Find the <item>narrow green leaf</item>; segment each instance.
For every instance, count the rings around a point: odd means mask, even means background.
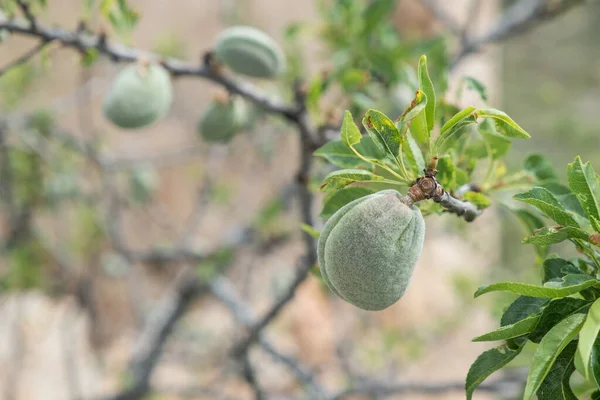
[[[315,229],[311,226],[306,224],[301,224],[301,229],[315,239],[319,239],[320,235],[320,231],[319,231]]]
[[[547,246],[548,245],[555,244],[570,239],[580,239],[589,241],[589,234],[579,228],[573,227],[549,227],[547,228],[543,228],[531,236],[527,237],[523,240],[523,243]]]
[[[445,133],[458,124],[462,120],[473,115],[476,110],[476,106],[469,106],[462,110],[457,113],[451,118],[442,126],[438,140],[439,141]]]
[[[423,155],[421,150],[418,144],[415,140],[410,132],[408,132],[406,137],[407,141],[407,146],[403,146],[403,149],[406,155],[411,168],[416,175],[420,175],[425,168],[425,163]]]
[[[527,233],[530,235],[534,234],[534,232],[544,227],[544,223],[539,217],[528,210],[522,209],[513,209],[513,211],[519,219],[526,229]],[[548,250],[548,246],[544,245],[535,245],[535,250],[537,255],[541,258],[547,257]]]
[[[488,98],[487,93],[486,87],[478,80],[472,77],[465,77],[464,79],[466,84],[468,88],[475,90],[479,95],[483,101],[487,101]]]
[[[559,299],[554,299],[547,304],[542,311],[539,323],[528,336],[528,339],[534,343],[539,343],[546,334],[557,324],[571,315],[579,313],[586,313],[590,306],[590,302],[578,298],[568,297],[564,297]]]
[[[576,314],[568,317],[552,328],[542,340],[535,353],[532,360],[523,398],[523,400],[530,400],[534,396],[551,369],[555,361],[563,350],[574,338],[578,333],[582,326],[586,315]]]
[[[471,340],[474,342],[494,341],[505,340],[521,336],[530,333],[538,323],[540,319],[539,315],[526,318],[511,325],[504,326],[488,333],[476,337]]]
[[[409,125],[410,131],[417,142],[424,145],[428,145],[430,138],[430,134],[427,128],[427,120],[425,110],[428,103],[428,100],[426,96],[422,91],[418,90],[415,97],[404,118],[408,125]]]
[[[570,226],[579,227],[579,225],[572,216],[568,214],[564,208],[554,196],[551,192],[546,189],[539,187],[534,187],[533,189],[527,192],[518,194],[514,196],[514,199],[535,206],[547,216],[558,224],[564,226]]]
[[[534,153],[527,156],[524,162],[524,169],[532,173],[537,181],[541,182],[551,180],[558,180],[558,176],[556,173],[552,164],[548,158],[541,154],[537,153]]]
[[[366,113],[362,123],[375,143],[380,149],[396,159],[399,155],[401,143],[401,137],[400,133],[392,121],[382,113],[376,110],[370,109]]]
[[[375,190],[369,188],[354,186],[346,187],[329,193],[325,198],[323,202],[323,208],[320,214],[320,218],[327,218],[331,216],[342,207],[352,201],[370,194],[375,193]]]
[[[475,293],[474,297],[478,297],[486,293],[497,291],[509,292],[532,297],[545,298],[562,298],[579,292],[584,289],[598,284],[598,280],[594,279],[582,274],[578,275],[566,275],[561,281],[555,282],[549,282],[542,286],[513,282],[502,282],[480,287]]]
[[[483,194],[478,192],[473,192],[472,191],[465,193],[463,196],[463,200],[468,201],[475,205],[477,208],[481,210],[490,207],[492,203],[490,199]]]
[[[600,298],[594,302],[589,310],[587,317],[580,333],[577,351],[577,356],[584,367],[585,375],[586,379],[590,379],[590,367],[589,369],[591,355],[593,346],[600,332]]]
[[[502,345],[486,351],[479,356],[471,366],[467,375],[465,386],[467,400],[471,400],[474,391],[483,381],[493,373],[506,365],[516,357],[521,352],[522,346],[515,350],[510,349],[507,345]]]
[[[427,124],[428,136],[433,129],[435,122],[435,117],[436,99],[434,87],[428,72],[427,65],[427,58],[424,54],[419,60],[418,69],[418,74],[420,90],[423,91],[427,99],[427,103],[425,111]]]
[[[505,113],[496,109],[491,108],[489,109],[483,109],[477,110],[478,117],[483,118],[490,118],[494,119],[496,127],[499,133],[505,136],[525,139],[530,138],[530,135],[524,130],[514,121]]]
[[[344,116],[343,122],[341,128],[341,137],[342,141],[346,146],[350,147],[356,144],[360,143],[362,136],[358,127],[355,123],[351,114],[350,111],[346,110]]]
[[[577,345],[573,342],[570,342],[556,359],[546,377],[541,384],[536,394],[538,400],[577,400],[576,396],[573,392],[570,386],[570,380],[571,376],[575,370],[574,361],[574,357]]]
[[[584,164],[578,155],[572,164],[568,164],[567,171],[568,181],[570,187],[577,197],[582,207],[589,218],[593,217],[600,221],[600,184],[598,176],[589,162]]]
[[[385,179],[383,177],[376,175],[369,171],[358,169],[347,169],[335,171],[327,175],[320,186],[320,190],[325,191],[340,189],[352,183],[360,181],[380,181]]]
[[[465,134],[470,131],[464,128],[472,124],[476,123],[476,118],[472,115],[466,117],[459,121],[439,136],[437,140],[435,145],[437,154],[442,154],[455,145]]]

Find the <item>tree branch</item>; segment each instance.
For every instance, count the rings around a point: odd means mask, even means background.
[[[50,42],[45,40],[41,40],[38,44],[29,50],[19,57],[13,60],[4,66],[0,68],[0,76],[4,75],[8,71],[15,67],[24,63],[28,61],[35,56],[45,48]]]
[[[175,325],[185,313],[192,302],[200,292],[204,289],[195,275],[185,268],[175,279],[173,287],[164,294],[148,319],[136,347],[129,367],[132,383],[129,388],[118,394],[106,398],[103,400],[135,400],[143,398],[150,389],[150,378],[161,355],[165,344]]]
[[[0,28],[10,32],[38,38],[44,41],[58,41],[65,47],[73,48],[84,53],[92,49],[96,50],[101,54],[109,57],[115,62],[133,62],[142,58],[159,60],[163,57],[146,51],[107,42],[105,37],[101,35],[90,35],[82,31],[69,31],[58,28],[51,28],[16,20],[8,19],[6,15],[0,12]],[[246,82],[237,81],[222,74],[207,64],[197,66],[189,65],[177,59],[170,58],[162,61],[163,66],[174,76],[192,76],[204,78],[220,85],[233,94],[239,95],[260,106],[268,112],[279,114],[292,121],[298,121],[300,112],[296,108],[286,105],[279,99],[273,98],[254,85]]]
[[[517,34],[529,31],[543,22],[553,19],[566,12],[572,8],[585,2],[585,0],[559,0],[555,1],[543,0],[519,0],[505,10],[488,32],[479,37],[464,40],[462,47],[451,63],[451,69],[455,68],[466,56],[478,52],[483,46],[509,38]]]

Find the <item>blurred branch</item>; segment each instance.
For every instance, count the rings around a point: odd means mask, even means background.
[[[267,400],[264,392],[260,386],[258,381],[253,367],[251,364],[248,353],[246,353],[242,362],[243,368],[243,376],[246,381],[252,389],[254,393],[255,400]]]
[[[17,0],[17,4],[21,10],[25,17],[29,23],[32,29],[36,29],[37,25],[35,16],[32,13],[30,9],[29,5],[27,1],[19,0]]]
[[[15,19],[10,19],[0,11],[0,28],[9,32],[37,38],[44,41],[58,41],[65,47],[73,48],[83,53],[93,50],[111,58],[112,62],[134,62],[141,58],[152,59],[161,59],[161,57],[153,53],[134,48],[130,48],[122,45],[109,43],[104,35],[90,35],[82,31],[70,31],[59,28],[51,28]],[[298,121],[300,112],[296,109],[284,104],[281,100],[273,98],[254,85],[246,82],[237,81],[223,75],[206,64],[198,66],[189,65],[179,60],[170,58],[162,61],[163,66],[174,76],[188,76],[204,78],[222,86],[231,93],[239,95],[260,106],[268,112],[280,114],[292,121]]]
[[[460,23],[443,7],[439,5],[437,0],[421,0],[421,3],[428,8],[435,18],[439,21],[452,33],[456,35],[460,35],[463,29]]]
[[[312,374],[310,370],[303,366],[296,360],[289,356],[281,354],[261,332],[257,339],[260,345],[272,358],[288,367],[300,381],[309,388],[313,399],[323,399],[327,398],[325,389],[319,384],[316,377]],[[232,286],[226,278],[220,277],[210,283],[209,288],[212,294],[228,308],[232,312],[236,319],[248,327],[253,327],[255,324],[255,318],[252,311],[244,303],[239,297]]]
[[[150,379],[161,355],[165,344],[175,325],[185,313],[192,302],[203,289],[197,277],[188,269],[183,269],[174,280],[172,288],[168,289],[150,315],[136,345],[129,367],[129,373],[132,384],[121,393],[105,398],[105,400],[135,400],[143,398],[150,389]]]
[[[451,68],[455,68],[466,56],[478,52],[485,45],[507,39],[518,34],[529,31],[543,22],[551,20],[563,14],[572,8],[585,2],[585,0],[519,0],[506,9],[487,32],[480,37],[468,38],[464,40],[461,48],[451,63]],[[421,0],[425,2],[429,0]]]
[[[41,40],[38,44],[29,50],[19,57],[13,60],[4,66],[0,68],[0,76],[4,75],[8,71],[11,69],[28,61],[35,56],[45,48],[50,42],[45,40]]]
[[[339,393],[330,398],[330,400],[341,400],[360,395],[366,395],[380,397],[411,393],[416,394],[439,394],[456,391],[465,391],[465,384],[462,382],[434,383],[404,383],[392,384],[385,382],[375,382],[359,385],[356,387]],[[499,380],[495,382],[480,385],[477,391],[490,392],[507,392],[511,389],[520,390],[524,381],[509,378],[504,380]]]

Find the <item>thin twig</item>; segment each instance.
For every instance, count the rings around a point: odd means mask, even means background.
[[[25,53],[19,57],[13,60],[4,66],[0,68],[0,76],[4,75],[5,73],[13,68],[18,66],[28,61],[35,56],[46,47],[49,43],[48,41],[42,40],[32,48]]]
[[[559,0],[555,1],[541,0],[519,0],[504,11],[502,14],[487,32],[479,37],[465,40],[462,47],[451,63],[451,69],[453,69],[467,56],[477,52],[485,45],[503,40],[524,32],[529,31],[541,23],[555,18],[563,14],[572,8],[585,2],[585,0]]]
[[[17,0],[17,4],[23,13],[28,22],[29,22],[31,29],[35,30],[37,26],[36,20],[35,16],[31,13],[30,7],[27,1],[19,0]]]

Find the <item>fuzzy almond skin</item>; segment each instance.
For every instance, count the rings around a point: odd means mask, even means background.
[[[228,142],[247,124],[249,111],[246,103],[241,98],[235,98],[225,105],[215,100],[207,106],[198,123],[197,130],[200,136],[207,142],[219,142],[224,143]]]
[[[116,126],[127,129],[141,128],[149,125],[165,116],[169,110],[173,99],[171,79],[168,71],[159,64],[151,64],[145,67],[137,65],[129,65],[122,70],[117,77],[105,99],[103,106],[104,115]]]
[[[267,34],[258,29],[248,26],[234,26],[223,31],[218,37],[215,46],[215,54],[216,58],[225,64],[235,72],[249,76],[259,78],[271,78],[276,76],[284,69],[285,59],[283,52],[277,42]]]
[[[372,311],[383,310],[398,301],[405,292],[412,276],[415,265],[421,254],[424,240],[425,224],[419,209],[415,206],[409,207],[400,201],[401,194],[394,190],[385,190],[356,200],[343,207],[328,220],[319,239],[318,256],[323,277],[333,292],[346,301],[362,309]]]

